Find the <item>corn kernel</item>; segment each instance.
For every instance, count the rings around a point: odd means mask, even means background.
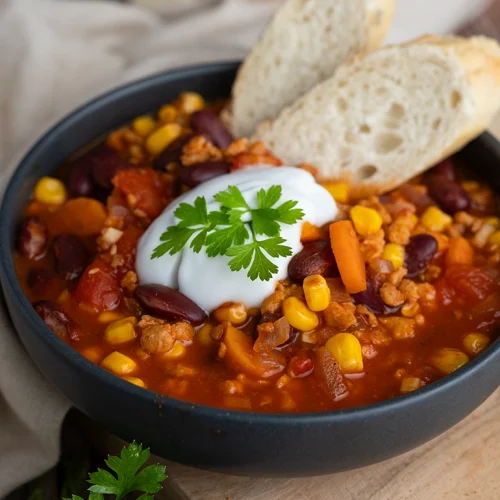
[[[326,348],[339,364],[341,371],[350,373],[363,371],[363,362],[361,345],[357,337],[350,333],[338,333],[328,340],[325,345]]]
[[[489,337],[483,333],[475,332],[467,334],[463,340],[463,344],[465,349],[469,354],[474,355],[478,354],[485,349],[488,345],[490,341]]]
[[[105,311],[98,316],[98,320],[100,323],[104,323],[104,324],[119,320],[123,318],[123,316],[121,313],[114,311]]]
[[[36,184],[34,190],[34,196],[35,200],[45,204],[52,204],[57,205],[62,204],[66,201],[67,197],[66,189],[64,185],[60,180],[47,176],[41,178]]]
[[[123,354],[117,351],[114,351],[103,359],[101,363],[102,367],[118,375],[126,375],[131,373],[137,369],[137,366],[134,360]]]
[[[435,206],[432,206],[427,208],[421,217],[421,222],[426,229],[433,231],[442,232],[448,224],[449,225],[452,221],[452,217],[448,215]]]
[[[188,114],[193,113],[200,110],[204,108],[204,101],[203,97],[199,94],[194,92],[183,92],[179,97],[178,102],[178,106],[181,111]]]
[[[401,245],[393,243],[387,243],[383,249],[382,258],[389,261],[394,265],[394,269],[398,269],[403,266],[404,262],[405,254],[404,247]]]
[[[176,341],[172,349],[162,355],[162,358],[171,359],[178,359],[184,356],[186,353],[187,348],[181,342],[177,341]]]
[[[347,203],[348,199],[348,184],[344,183],[334,182],[325,182],[321,184],[330,194],[336,202],[341,203]]]
[[[128,317],[123,319],[117,320],[109,324],[106,328],[104,335],[106,341],[112,344],[118,344],[128,342],[132,340],[136,337],[135,326],[138,320],[134,317]]]
[[[500,218],[492,216],[493,217],[488,217],[484,219],[484,223],[489,225],[497,229],[500,227]]]
[[[135,377],[123,377],[123,379],[135,385],[140,387],[145,388],[146,386],[143,380],[139,378]]]
[[[495,231],[489,238],[489,243],[493,245],[500,245],[500,229],[499,231]]]
[[[431,358],[431,364],[436,368],[446,374],[450,374],[461,367],[466,364],[469,360],[468,356],[459,350],[450,348],[440,348]]]
[[[213,314],[216,320],[220,323],[229,322],[233,325],[240,325],[246,322],[248,317],[247,310],[245,306],[241,301],[236,303],[226,303],[216,309]]]
[[[303,284],[303,288],[307,305],[311,311],[322,311],[326,309],[330,303],[331,293],[330,289],[324,277],[320,275],[310,275],[305,278]]]
[[[374,209],[366,207],[360,205],[356,205],[351,209],[350,214],[353,223],[357,233],[363,236],[371,235],[380,230],[383,220],[379,213]]]
[[[405,317],[410,317],[408,318],[414,317],[420,310],[420,308],[419,303],[415,302],[411,304],[408,303],[403,305],[401,309],[401,314]]]
[[[213,327],[213,325],[209,323],[205,323],[204,325],[199,328],[195,335],[195,338],[202,344],[206,346],[212,345],[213,341],[211,335],[211,331]]]
[[[168,123],[175,122],[175,121],[177,117],[177,111],[175,107],[171,105],[165,105],[160,108],[158,112],[158,117],[160,121],[164,123]]]
[[[146,116],[141,116],[136,118],[133,122],[133,127],[135,132],[142,137],[147,137],[155,129],[156,125],[154,119],[149,116],[145,115]]]
[[[94,363],[98,363],[101,360],[102,356],[102,349],[98,346],[92,346],[85,348],[82,352],[82,354],[85,358]]]
[[[282,304],[283,312],[290,325],[299,330],[305,332],[310,331],[317,327],[320,322],[316,313],[308,309],[305,303],[301,300],[295,297],[287,297]]]
[[[414,391],[418,389],[422,386],[422,382],[420,378],[416,377],[404,377],[401,383],[400,390],[401,393],[408,393]]]
[[[157,155],[161,153],[169,144],[179,137],[182,131],[181,126],[175,123],[169,123],[156,130],[147,138],[146,143],[146,147],[149,152],[153,155]]]

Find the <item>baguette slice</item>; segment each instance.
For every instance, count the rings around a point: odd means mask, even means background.
[[[266,119],[275,117],[286,106],[290,104],[318,83],[333,75],[334,70],[349,56],[377,48],[381,43],[392,21],[395,0],[288,0],[279,10],[263,35],[246,59],[239,71],[233,88],[231,105],[224,114],[226,123],[236,137],[247,136],[254,133],[256,125]]]
[[[282,112],[276,119],[260,125],[253,139],[263,141],[287,164],[311,163],[317,167],[321,178],[348,179],[355,183],[368,186],[373,192],[383,192],[400,184],[458,150],[487,128],[500,107],[500,47],[496,41],[484,37],[464,38],[427,36],[404,45],[384,48],[363,56],[358,56],[339,67],[334,76],[316,87]]]

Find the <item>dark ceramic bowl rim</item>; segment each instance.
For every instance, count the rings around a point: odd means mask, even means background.
[[[108,372],[86,359],[51,331],[36,313],[23,291],[14,269],[12,248],[14,247],[11,234],[4,229],[0,235],[0,264],[10,290],[14,293],[31,327],[49,347],[78,368],[87,372],[95,382],[112,386],[125,397],[129,394],[155,404],[161,403],[165,411],[170,406],[180,410],[196,412],[201,416],[239,421],[250,425],[257,421],[274,425],[310,425],[327,421],[333,423],[355,418],[363,420],[377,414],[400,410],[410,405],[424,402],[435,394],[443,393],[466,378],[475,376],[500,349],[500,341],[497,341],[457,371],[414,392],[372,404],[341,410],[290,414],[249,412],[222,409],[188,402],[163,395],[133,385]],[[110,90],[85,103],[60,120],[41,136],[19,163],[5,189],[0,211],[0,228],[8,228],[7,209],[13,203],[26,171],[30,168],[31,159],[37,157],[38,150],[44,142],[58,135],[61,130],[119,97],[123,97],[131,92],[158,84],[175,73],[182,73],[186,76],[199,74],[200,71],[217,68],[224,69],[237,67],[239,60],[220,63],[195,65],[179,68],[149,76]]]

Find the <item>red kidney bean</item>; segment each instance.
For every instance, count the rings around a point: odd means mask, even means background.
[[[196,326],[202,324],[207,318],[207,314],[196,304],[178,291],[162,285],[152,284],[148,285],[142,285],[137,288],[135,294],[140,303],[147,309],[163,318],[178,321],[187,321]]]
[[[217,115],[211,111],[207,110],[202,110],[191,114],[191,123],[192,127],[197,133],[205,136],[213,142],[213,144],[221,148],[225,148],[233,142],[234,138]]]
[[[189,187],[194,187],[213,178],[229,173],[230,164],[223,161],[213,161],[211,162],[205,162],[193,164],[189,166],[183,167],[180,171],[180,180]]]
[[[46,253],[48,246],[49,233],[47,228],[39,218],[35,216],[31,216],[24,221],[21,227],[18,240],[18,249],[21,254],[31,260],[35,260],[43,257]]]
[[[452,160],[448,158],[442,161],[436,165],[431,169],[429,171],[427,175],[431,177],[439,178],[443,181],[456,181],[456,174],[454,164]]]
[[[40,294],[44,292],[49,286],[53,276],[49,270],[41,268],[42,269],[34,269],[30,271],[27,277],[27,284],[30,289],[36,294]]]
[[[88,263],[88,253],[82,241],[76,235],[63,234],[55,237],[53,243],[53,250],[55,258],[55,269],[65,280],[72,280],[80,276],[83,272]]]
[[[133,168],[134,166],[121,158],[116,151],[106,146],[101,146],[93,151],[90,158],[92,165],[92,177],[95,184],[101,188],[108,190],[112,190],[112,179],[118,171]]]
[[[68,181],[68,189],[71,195],[75,197],[83,196],[84,197],[91,197],[94,193],[95,187],[92,178],[92,165],[91,160],[86,154],[73,163],[70,169]]]
[[[318,240],[304,244],[303,249],[292,258],[288,266],[288,276],[295,281],[302,282],[308,275],[318,274],[332,276],[337,276],[339,275],[334,256],[328,241],[324,240]]]
[[[450,214],[453,214],[459,211],[463,211],[470,208],[471,202],[469,195],[457,182],[448,181],[448,183],[443,183],[436,180],[429,184],[429,192],[433,199],[435,199],[441,209]]]
[[[64,337],[68,336],[72,341],[79,341],[79,334],[76,325],[72,319],[61,309],[57,303],[49,300],[43,300],[34,304],[34,308],[38,314],[50,329],[60,337]]]
[[[301,353],[296,356],[292,357],[289,362],[287,371],[289,375],[293,378],[302,378],[307,376],[312,373],[314,367],[314,363],[312,359],[305,353]]]
[[[355,303],[365,305],[369,309],[376,314],[395,314],[402,306],[392,307],[385,304],[380,297],[379,292],[382,282],[381,276],[378,274],[373,274],[369,269],[367,272],[367,287],[365,291],[354,294],[352,294],[352,298]]]
[[[411,278],[416,276],[425,270],[427,266],[438,250],[438,244],[436,240],[433,236],[426,234],[419,234],[412,237],[405,249],[405,266],[408,272],[407,277]]]
[[[171,163],[180,163],[180,160],[184,146],[196,135],[193,133],[188,133],[190,134],[183,135],[172,142],[168,146],[152,163],[152,168],[157,170],[164,171],[166,166]]]

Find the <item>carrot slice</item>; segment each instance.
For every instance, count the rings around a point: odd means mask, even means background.
[[[471,245],[465,238],[461,237],[451,238],[449,245],[448,251],[446,255],[446,264],[449,266],[455,264],[465,264],[469,265],[473,263],[474,259],[474,251]]]
[[[317,226],[306,221],[303,223],[301,233],[301,242],[308,242],[317,240],[321,238],[321,229]]]
[[[106,209],[102,203],[94,199],[82,197],[70,199],[48,218],[49,231],[53,234],[73,234],[77,236],[87,236],[99,234],[104,226],[106,215]]]
[[[352,222],[348,220],[334,222],[329,226],[329,230],[331,247],[335,257],[341,278],[345,286],[348,293],[353,294],[366,290],[366,270],[358,239],[355,232]]]

